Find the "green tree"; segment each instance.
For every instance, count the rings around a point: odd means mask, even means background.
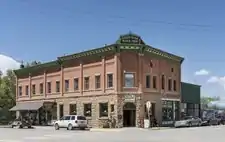
[[[24,66],[26,69],[26,67],[30,67],[35,66],[41,64],[41,62],[37,61],[33,61],[29,63],[28,61]]]
[[[217,96],[215,97],[201,97],[201,103],[203,108],[207,108],[207,105],[211,102],[215,101],[219,101],[220,99],[221,98]]]
[[[6,124],[10,121],[15,117],[15,113],[9,111],[9,109],[13,107],[16,103],[15,94],[16,96],[16,78],[13,71],[12,70],[8,70],[6,74],[6,76],[1,76],[0,79],[0,123],[2,124]]]

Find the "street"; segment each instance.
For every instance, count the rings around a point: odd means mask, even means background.
[[[193,142],[206,142],[219,141],[223,141],[224,138],[225,126],[212,126],[210,127],[202,127],[190,128],[170,129],[150,130],[135,128],[127,128],[112,130],[114,131],[108,130],[103,130],[97,129],[94,131],[80,131],[76,130],[72,131],[68,131],[63,129],[56,131],[52,128],[48,128],[44,129],[45,128],[27,129],[22,129],[0,128],[0,142],[56,142],[60,142],[64,140],[71,142],[75,140],[79,142],[99,141],[110,142],[116,142],[114,141],[120,142],[137,141],[150,142],[148,141],[157,142],[187,142],[191,140]]]

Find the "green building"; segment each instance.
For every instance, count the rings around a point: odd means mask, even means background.
[[[199,85],[183,82],[181,82],[181,110],[182,114],[186,114],[186,115],[199,117],[200,115],[200,109],[201,104],[200,100],[201,96],[200,97],[201,91],[201,86]]]

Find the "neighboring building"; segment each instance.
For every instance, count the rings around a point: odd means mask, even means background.
[[[201,95],[200,97],[201,91],[201,86],[199,85],[193,84],[182,82],[181,83],[181,104],[182,102],[181,108],[181,112],[185,113],[187,115],[195,116],[199,117],[201,112],[200,110],[201,108]]]
[[[144,119],[147,115],[145,104],[148,100],[152,102],[152,115],[156,117],[159,122],[168,121],[179,118],[180,111],[179,107],[181,94],[180,81],[181,83],[181,66],[183,58],[152,47],[145,44],[142,38],[132,33],[120,36],[116,43],[99,48],[75,54],[59,57],[54,61],[27,68],[20,69],[15,71],[17,78],[17,105],[11,110],[18,111],[29,109],[33,113],[38,122],[48,120],[59,118],[67,114],[81,114],[87,116],[89,123],[92,127],[102,127],[107,120],[113,118],[117,127],[134,126],[139,127],[143,127]]]

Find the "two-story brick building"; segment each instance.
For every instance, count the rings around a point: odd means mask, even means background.
[[[156,117],[159,122],[172,120],[179,118],[179,109],[181,89],[180,90],[181,74],[181,66],[183,58],[160,50],[147,45],[139,36],[130,33],[125,35],[120,36],[116,43],[99,48],[83,52],[56,58],[57,60],[27,68],[23,68],[15,71],[17,78],[17,105],[11,110],[20,111],[25,110],[36,111],[39,116],[41,115],[47,119],[58,119],[62,116],[68,114],[81,114],[86,116],[89,120],[90,125],[94,127],[102,127],[102,123],[110,117],[115,118],[117,127],[130,126],[143,127],[143,121],[146,115],[145,101],[152,101],[152,115]],[[42,120],[41,116],[37,118]]]

